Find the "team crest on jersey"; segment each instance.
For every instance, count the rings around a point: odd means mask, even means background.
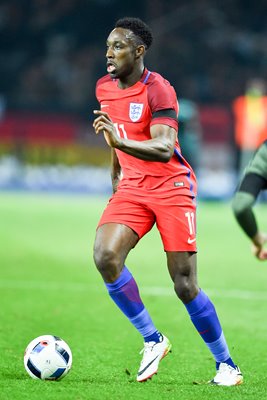
[[[140,103],[130,103],[129,114],[129,118],[130,116],[131,121],[136,122],[139,120],[142,114],[143,108],[144,105]]]

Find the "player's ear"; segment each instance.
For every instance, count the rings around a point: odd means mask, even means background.
[[[145,47],[144,45],[140,45],[138,46],[137,46],[135,51],[136,53],[136,58],[140,58],[140,57],[144,56],[145,51]]]

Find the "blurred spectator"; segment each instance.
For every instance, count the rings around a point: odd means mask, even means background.
[[[116,0],[0,0],[0,82],[1,92],[6,99],[8,108],[41,109],[61,111],[87,112],[89,105],[95,102],[94,90],[91,83],[104,73],[102,60],[105,55],[99,48],[105,41],[108,27],[111,19],[115,21],[123,15],[140,16],[155,27],[155,41],[152,51],[147,57],[147,63],[166,76],[173,84],[178,94],[197,103],[215,103],[228,106],[238,96],[252,72],[267,79],[267,41],[266,2],[262,0],[252,3],[247,1],[245,8],[241,0],[226,0],[220,3],[209,0],[168,0],[170,1],[157,0],[157,8],[152,0],[136,0],[132,3]]]
[[[6,109],[6,100],[4,96],[0,94],[0,123],[3,118],[4,118]]]
[[[235,99],[233,103],[233,109],[235,121],[235,140],[238,151],[238,165],[239,173],[241,174],[251,158],[253,154],[260,145],[267,137],[267,107],[266,82],[260,78],[253,78],[248,81],[245,94]]]

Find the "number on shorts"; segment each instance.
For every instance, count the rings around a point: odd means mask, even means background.
[[[186,212],[185,215],[187,219],[189,228],[189,231],[190,235],[194,235],[195,233],[194,215],[194,212]]]

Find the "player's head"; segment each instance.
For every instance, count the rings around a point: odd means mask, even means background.
[[[117,21],[114,28],[109,35],[107,41],[107,51],[106,55],[107,59],[107,69],[109,74],[113,78],[123,79],[130,75],[134,74],[135,71],[140,71],[143,67],[143,58],[147,49],[151,46],[153,39],[152,33],[149,27],[141,20],[137,18],[130,18],[123,18]]]
[[[116,28],[121,28],[126,29],[132,32],[133,36],[133,40],[135,40],[136,44],[140,44],[140,43],[144,45],[146,50],[150,47],[153,41],[153,37],[152,32],[148,25],[138,18],[125,17],[125,18],[120,19],[116,22],[115,27]]]
[[[248,80],[246,88],[246,94],[247,94],[254,97],[259,97],[265,95],[267,87],[266,82],[263,78],[257,77],[256,77]]]

